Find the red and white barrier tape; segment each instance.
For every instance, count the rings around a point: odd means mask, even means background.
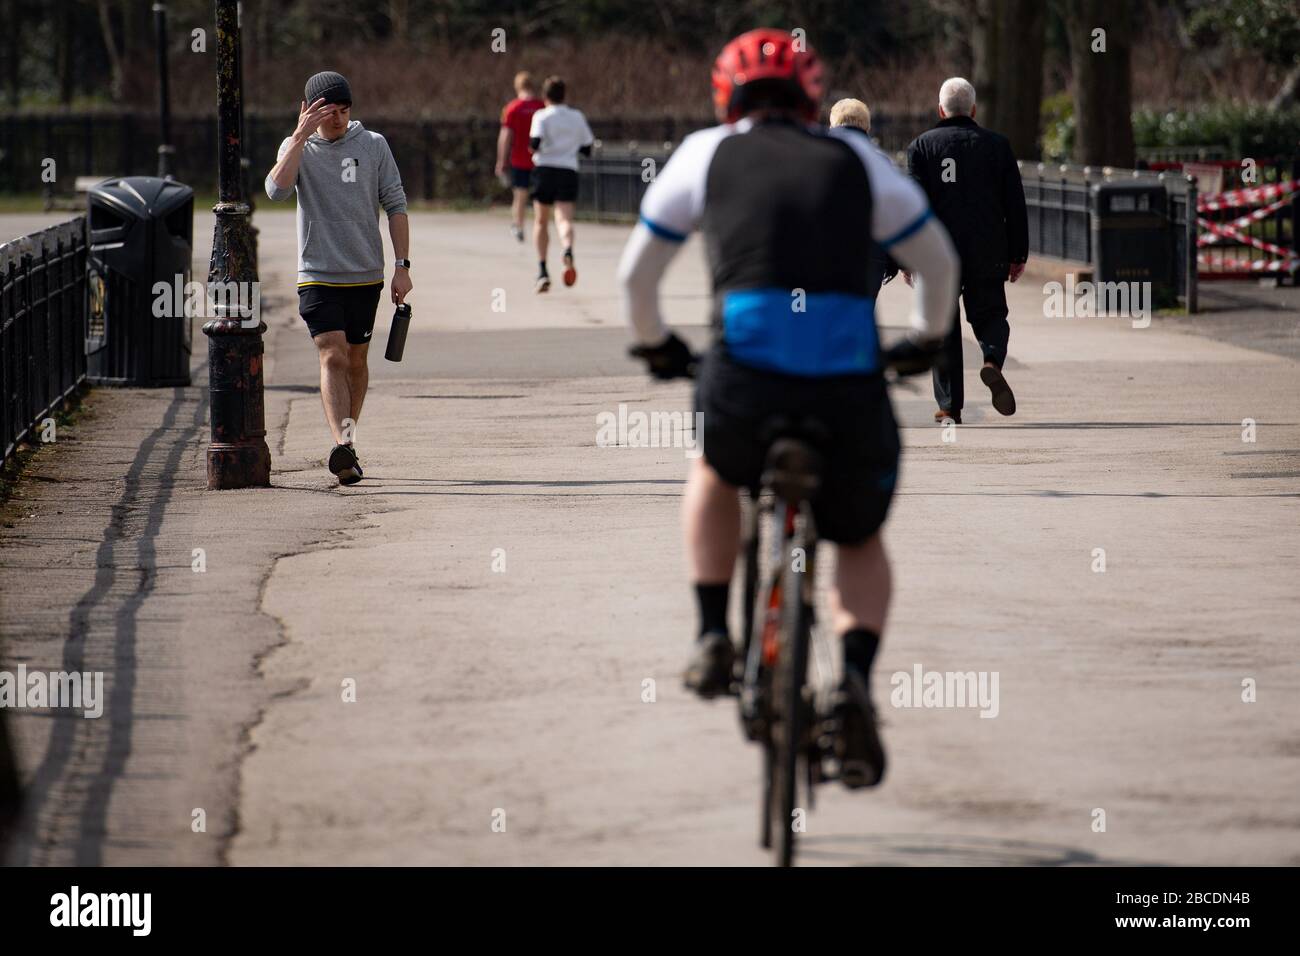
[[[1252,222],[1261,220],[1277,212],[1292,201],[1283,197],[1269,206],[1262,207],[1252,212],[1226,223],[1216,223],[1198,217],[1198,224],[1209,231],[1211,235],[1198,237],[1198,247],[1217,243],[1222,238],[1233,238],[1225,229],[1241,229],[1247,227]]]
[[[1258,272],[1287,272],[1300,270],[1300,258],[1257,260],[1244,260],[1198,255],[1198,266],[1218,272],[1235,272],[1239,273]]]
[[[1296,190],[1300,184],[1296,179],[1262,186],[1245,188],[1198,198],[1197,212],[1214,211],[1252,205],[1285,196]]]
[[[1232,239],[1242,244],[1254,247],[1277,256],[1288,257],[1293,255],[1293,250],[1280,246],[1252,236],[1229,224],[1215,224],[1198,217],[1198,224],[1203,228],[1209,229],[1215,234],[1211,237],[1198,237],[1197,246],[1201,247],[1217,241],[1221,238]]]

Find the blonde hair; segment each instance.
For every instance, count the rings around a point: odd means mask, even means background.
[[[856,98],[847,98],[837,101],[833,106],[830,113],[830,127],[849,126],[858,128],[864,131],[870,131],[871,123],[871,116],[870,111],[866,104]]]
[[[535,93],[536,88],[533,82],[532,75],[529,71],[519,71],[514,78],[514,88],[517,93],[530,92]]]

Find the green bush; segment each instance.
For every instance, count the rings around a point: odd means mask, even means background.
[[[1070,161],[1075,137],[1074,105],[1072,95],[1067,91],[1062,91],[1045,98],[1042,102],[1040,112],[1040,127],[1042,131],[1042,155],[1044,162],[1057,163]]]
[[[1217,145],[1226,147],[1230,156],[1265,158],[1300,155],[1300,108],[1272,112],[1264,105],[1223,104],[1189,110],[1138,110],[1133,113],[1135,144],[1140,147],[1167,147],[1201,145]]]

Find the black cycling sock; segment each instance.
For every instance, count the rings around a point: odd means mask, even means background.
[[[703,584],[697,583],[695,587],[700,617],[700,635],[710,632],[727,633],[727,615],[729,591],[729,581],[718,584]]]
[[[846,668],[851,666],[865,676],[869,677],[880,639],[876,633],[866,628],[857,628],[846,632],[843,636],[844,663]]]

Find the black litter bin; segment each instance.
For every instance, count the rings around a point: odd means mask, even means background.
[[[151,177],[111,178],[90,189],[88,200],[88,284],[90,297],[86,347],[88,380],[98,384],[145,386],[190,385],[190,361],[192,346],[192,315],[186,315],[192,259],[193,189],[174,180]]]
[[[1102,183],[1093,187],[1092,235],[1095,263],[1095,280],[1101,282],[1129,281],[1167,283],[1171,275],[1171,241],[1167,191],[1162,183]]]

